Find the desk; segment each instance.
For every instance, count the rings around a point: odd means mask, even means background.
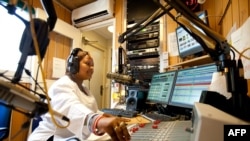
[[[140,115],[137,116],[132,118],[127,118],[130,119],[130,122],[127,122],[128,125],[142,123],[150,123],[151,121],[147,119]]]
[[[184,126],[184,128],[179,128],[179,126],[172,126],[173,128],[170,130],[169,135],[171,135],[171,138],[177,138],[176,141],[183,141],[183,138],[180,138],[180,135],[183,136],[186,135],[189,136],[188,138],[185,136],[186,141],[222,141],[224,138],[224,125],[250,125],[250,123],[228,114],[210,105],[202,103],[195,103],[194,106],[193,111],[194,119],[185,121],[181,121],[177,120],[175,124],[176,125],[178,123],[182,123],[189,124]],[[134,125],[135,127],[137,123],[147,122],[147,119],[144,120],[144,119],[139,116],[139,117],[132,118],[127,127],[129,131]],[[90,138],[90,141],[94,139],[95,140],[101,141],[105,140],[109,140],[110,139],[107,134],[106,136],[97,138]],[[150,132],[149,134],[148,130],[146,134],[144,135],[149,135],[152,137],[156,137],[155,132]],[[192,127],[193,129],[197,129],[192,132],[193,133],[186,132],[187,126],[188,128]],[[166,130],[165,127],[160,129],[160,127],[155,130]],[[178,131],[173,130],[176,129],[182,129]],[[148,128],[151,128],[150,124],[149,124]],[[173,133],[178,133],[176,134],[171,134]],[[132,137],[135,135],[134,133]],[[135,133],[138,134],[138,132]],[[168,122],[169,123],[172,121]],[[159,133],[161,132],[156,132]]]

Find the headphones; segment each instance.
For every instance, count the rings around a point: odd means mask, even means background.
[[[74,48],[71,52],[69,58],[68,56],[67,67],[67,71],[71,73],[72,74],[76,74],[79,70],[79,61],[80,61],[78,56],[77,55],[79,51],[84,51],[80,48]]]

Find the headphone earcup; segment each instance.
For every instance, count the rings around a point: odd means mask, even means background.
[[[73,74],[76,74],[79,70],[79,61],[78,57],[73,57],[72,64],[70,68],[70,72]]]
[[[67,62],[67,71],[71,73],[72,74],[76,74],[79,70],[79,65],[80,61],[78,56],[77,55],[78,52],[83,50],[79,48],[75,48],[72,50]]]

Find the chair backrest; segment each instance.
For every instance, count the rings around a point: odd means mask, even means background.
[[[1,116],[0,121],[0,140],[2,140],[8,137],[9,135],[10,124],[11,118],[11,112],[12,114],[11,110],[12,112],[11,108],[8,107],[0,103],[0,118]]]

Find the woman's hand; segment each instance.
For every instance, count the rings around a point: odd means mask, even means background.
[[[98,122],[97,127],[100,131],[105,132],[110,135],[111,139],[114,141],[129,141],[130,139],[130,135],[127,129],[126,125],[128,125],[125,123],[131,121],[128,119],[117,117],[111,115],[105,114],[103,114],[103,118]]]

